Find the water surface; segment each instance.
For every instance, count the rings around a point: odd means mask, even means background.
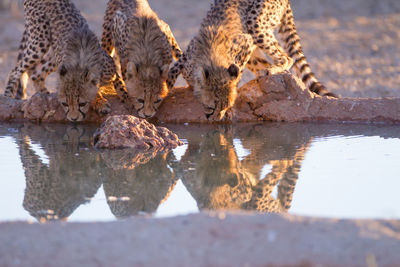
[[[142,153],[132,150],[95,150],[92,145],[92,136],[97,126],[70,125],[0,124],[0,221],[19,220],[43,221],[50,220],[89,221],[108,221],[138,215],[150,215],[161,217],[193,213],[203,210],[242,210],[264,212],[288,212],[292,214],[327,217],[350,218],[400,218],[399,170],[400,154],[400,126],[345,125],[341,124],[271,124],[209,125],[167,125],[170,129],[178,134],[185,144],[169,152],[150,152]]]

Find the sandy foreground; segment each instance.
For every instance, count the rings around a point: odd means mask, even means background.
[[[357,221],[307,218],[284,215],[227,214],[221,213],[207,213],[163,219],[137,218],[125,221],[106,223],[60,223],[44,225],[37,224],[29,225],[25,223],[0,223],[0,266],[304,266],[400,266],[400,221],[390,221],[361,220]]]
[[[203,213],[201,214],[165,219],[137,218],[126,221],[107,223],[72,224],[60,223],[43,225],[18,222],[0,224],[0,266],[400,266],[400,221],[362,220],[338,220],[306,218],[286,215]],[[293,0],[293,7],[304,50],[312,68],[321,81],[333,92],[346,97],[400,97],[400,4],[399,0],[335,0]],[[150,4],[171,27],[181,47],[185,48],[193,35],[197,32],[200,21],[205,14],[211,1],[177,0],[150,0]],[[7,11],[0,11],[0,92],[2,92],[8,74],[16,60],[16,52],[23,29],[23,17]],[[106,4],[106,0],[74,0],[93,28],[100,36],[102,19]],[[243,81],[251,80],[252,76],[248,73]],[[55,79],[49,79],[50,90]],[[185,84],[182,80],[178,85]]]

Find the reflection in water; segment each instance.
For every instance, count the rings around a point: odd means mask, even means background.
[[[101,151],[96,151],[92,148],[91,141],[95,128],[82,126],[68,127],[61,125],[52,125],[45,128],[35,125],[27,124],[20,128],[16,137],[26,178],[26,188],[23,206],[33,217],[42,222],[52,220],[65,220],[81,205],[90,201],[94,196],[102,184],[111,210],[116,217],[121,218],[132,216],[142,211],[150,213],[155,211],[159,205],[167,197],[174,187],[176,180],[167,165],[167,153],[160,153],[149,151],[145,153],[139,153],[131,150]],[[39,145],[48,158],[49,164],[46,164],[34,149],[32,143]]]
[[[298,176],[302,162],[313,138],[305,135],[298,135],[298,132],[290,131],[282,133],[282,129],[276,127],[268,128],[255,126],[250,129],[243,128],[239,128],[239,136],[252,136],[252,138],[244,138],[242,143],[245,148],[247,147],[252,150],[251,154],[244,158],[242,163],[244,171],[250,176],[255,177],[261,173],[262,167],[268,164],[272,166],[270,173],[260,179],[257,183],[252,186],[252,190],[253,194],[250,202],[244,204],[244,208],[251,209],[263,212],[279,212],[288,211],[291,206],[292,199]],[[278,193],[276,199],[271,195],[276,185]]]
[[[133,163],[126,155],[132,155],[127,151],[109,151],[102,154],[106,163],[110,158],[112,163],[107,179],[104,182],[103,188],[107,197],[107,202],[113,214],[118,218],[123,218],[136,215],[140,212],[153,213],[164,200],[168,198],[176,183],[175,177],[168,167],[166,159],[168,153],[161,153],[155,156],[151,153],[147,154],[150,158],[145,159],[136,155],[132,158],[135,159],[141,158],[139,165],[138,162]],[[125,166],[136,166],[122,169],[120,164],[115,165],[115,154],[123,154],[126,161],[120,161]]]
[[[21,128],[19,132],[18,144],[22,163],[25,171],[26,181],[26,186],[25,195],[23,203],[24,208],[34,217],[40,221],[66,219],[72,214],[75,209],[92,198],[96,193],[102,182],[102,175],[99,171],[101,162],[99,156],[90,151],[90,143],[88,137],[92,135],[92,132],[86,132],[86,129],[70,127],[66,129],[62,126],[47,127],[44,131],[42,127],[32,125],[28,125]],[[42,147],[49,159],[49,165],[45,164],[35,152],[32,148],[31,142],[38,143]]]
[[[188,137],[189,148],[180,161],[172,165],[177,175],[183,182],[197,202],[200,209],[242,209],[266,212],[278,212],[287,211],[290,207],[295,185],[297,180],[301,162],[308,147],[310,140],[296,139],[296,135],[292,137],[286,135],[282,137],[281,132],[274,136],[274,131],[258,131],[254,128],[246,126],[241,127],[221,126],[217,129],[211,129],[199,135],[196,130],[196,135]],[[249,138],[242,138],[243,147],[251,152],[240,162],[234,147],[234,138],[236,134],[242,137],[258,135],[257,139]],[[260,179],[261,170],[267,164],[273,165],[270,173]],[[272,195],[273,189],[278,185],[278,196],[276,200]],[[269,142],[260,142],[260,140],[269,140]]]
[[[198,209],[251,210],[265,212],[285,212],[290,208],[301,165],[313,139],[324,136],[339,135],[349,136],[362,135],[377,135],[387,138],[400,136],[398,128],[361,126],[351,125],[327,126],[300,124],[244,124],[232,126],[222,125],[192,126],[172,125],[168,127],[187,141],[187,149],[180,158],[176,159],[173,152],[151,152],[142,153],[132,150],[94,150],[91,141],[95,127],[82,125],[78,126],[52,125],[44,126],[27,124],[8,128],[0,125],[0,136],[12,136],[17,143],[26,178],[26,185],[23,207],[34,217],[40,221],[67,219],[80,205],[90,202],[102,184],[107,199],[105,200],[115,217],[124,218],[142,213],[155,213],[159,205],[169,198],[179,178],[197,203]],[[36,148],[41,148],[49,160],[43,160]],[[265,166],[270,166],[270,173],[264,174]]]
[[[240,208],[241,204],[251,200],[251,182],[246,174],[241,168],[234,149],[231,129],[220,127],[221,130],[211,129],[210,131],[201,133],[202,138],[198,135],[193,136],[188,136],[188,147],[187,151],[179,163],[171,164],[172,167],[196,201],[200,209],[207,208],[211,209],[226,208]]]

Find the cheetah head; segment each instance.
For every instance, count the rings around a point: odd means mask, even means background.
[[[207,118],[212,121],[219,121],[223,119],[228,109],[232,108],[237,96],[237,85],[240,79],[240,71],[238,65],[232,64],[227,67],[214,67],[198,65],[194,72],[195,79],[194,80],[194,94],[203,106],[204,111]]]
[[[166,82],[169,68],[168,64],[164,65],[161,67],[155,64],[144,64],[129,62],[127,66],[127,70],[125,80],[127,87],[128,93],[131,99],[134,108],[140,117],[145,118],[152,118],[156,113],[163,100],[166,96],[168,92]]]
[[[92,102],[94,102],[97,94],[100,82],[100,73],[99,68],[91,68],[76,66],[61,65],[58,71],[59,75],[58,86],[58,99],[65,111],[67,119],[73,122],[78,122],[84,120]]]

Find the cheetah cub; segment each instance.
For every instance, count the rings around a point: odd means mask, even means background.
[[[178,62],[169,70],[168,87],[172,87],[176,80],[177,76],[181,73],[193,90],[195,95],[203,105],[206,116],[209,120],[219,120],[223,119],[227,110],[234,105],[237,93],[237,86],[245,66],[258,76],[278,73],[289,70],[294,64],[297,74],[311,91],[320,95],[333,96],[315,77],[310,68],[302,51],[300,40],[295,27],[292,11],[288,0],[216,0],[202,23],[198,34],[193,38],[185,52]],[[286,49],[281,47],[274,34],[277,29]]]
[[[116,63],[120,63],[123,78],[126,83],[130,100],[134,108],[140,117],[147,118],[154,116],[163,99],[168,93],[166,82],[168,75],[169,67],[174,57],[176,59],[180,58],[182,53],[168,25],[158,17],[148,4],[147,0],[110,0],[108,3],[103,26],[102,47],[112,57],[116,51]]]
[[[104,85],[113,85],[122,101],[127,99],[127,94],[124,82],[118,75],[112,58],[103,51],[95,34],[88,28],[88,24],[74,5],[68,0],[24,0],[25,28],[21,42],[16,66],[10,73],[4,95],[10,97],[14,97],[18,99],[24,98],[27,81],[24,74],[28,74],[33,82],[36,92],[41,93],[49,93],[44,84],[46,77],[51,73],[57,71],[59,76],[57,84],[58,99],[65,111],[67,119],[71,121],[83,121],[91,105],[100,113],[110,113],[110,107],[106,99],[102,97],[99,88]]]

